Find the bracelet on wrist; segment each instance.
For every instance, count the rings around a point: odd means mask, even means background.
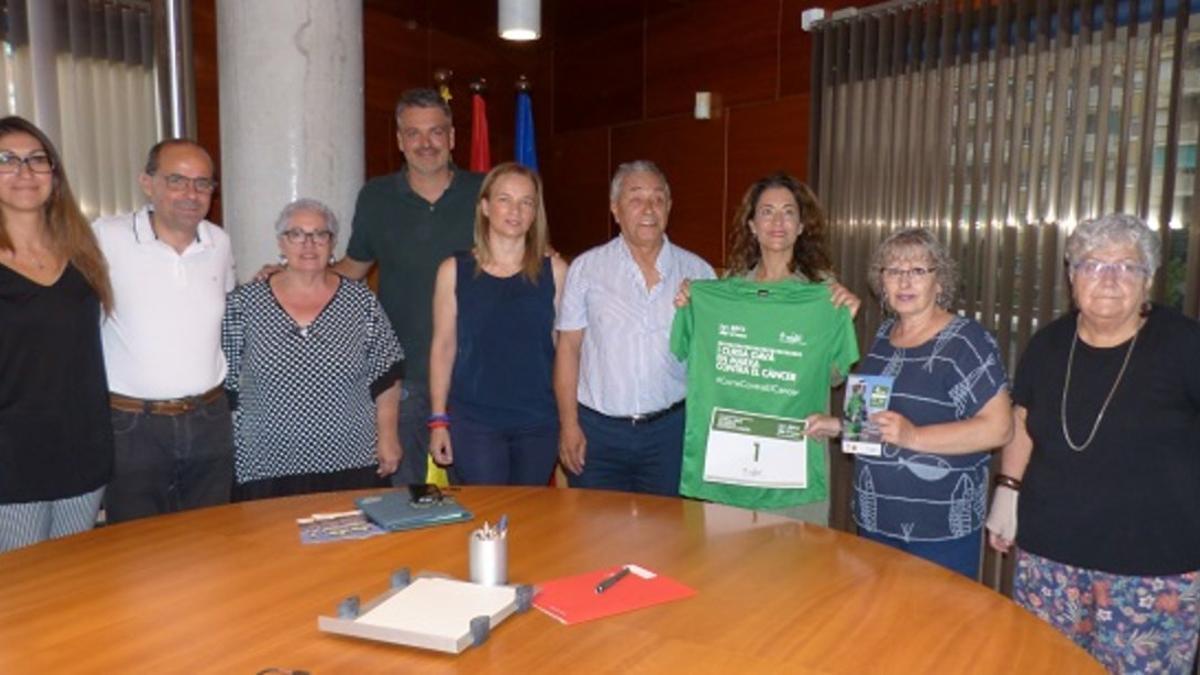
[[[440,429],[448,429],[450,425],[448,421],[432,421],[427,423],[427,427],[429,430]]]
[[[1021,481],[1010,476],[1002,474],[996,474],[994,481],[995,485],[1007,487],[1015,491],[1020,491],[1022,483]]]
[[[450,415],[447,413],[436,413],[431,415],[427,418],[427,422],[450,422]]]

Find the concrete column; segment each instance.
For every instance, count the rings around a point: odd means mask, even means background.
[[[217,0],[221,154],[222,222],[232,239],[240,279],[246,280],[265,263],[276,261],[279,253],[272,225],[283,205],[299,197],[311,197],[325,202],[335,211],[342,226],[337,248],[340,257],[349,238],[355,198],[364,178],[364,137],[362,0]]]

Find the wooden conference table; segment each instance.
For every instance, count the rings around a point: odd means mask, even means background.
[[[674,499],[556,488],[463,488],[456,496],[476,514],[477,521],[356,541],[300,545],[295,517],[350,508],[353,493],[327,494],[232,505],[130,522],[0,555],[0,673],[257,673],[267,668],[301,669],[314,673],[451,672],[867,673],[1050,673],[1101,672],[1099,665],[1065,638],[999,594],[942,569],[856,537],[770,515]],[[364,602],[386,591],[390,572],[404,566],[467,578],[467,533],[485,519],[494,521],[509,514],[509,576],[513,583],[531,583],[632,561],[684,582],[699,591],[694,598],[574,626],[563,626],[535,609],[501,623],[483,645],[454,656],[324,634],[317,629],[318,615],[336,615],[336,605],[344,596],[359,595]]]

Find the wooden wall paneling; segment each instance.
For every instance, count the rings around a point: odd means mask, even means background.
[[[192,0],[193,58],[195,83],[197,142],[209,152],[214,162],[214,170],[219,179],[221,162],[220,149],[218,68],[215,0]],[[223,222],[221,196],[219,190],[213,197],[209,215],[211,221],[219,224]],[[142,153],[148,152],[150,148],[143,148]]]
[[[396,141],[393,105],[386,106],[366,104],[364,110],[364,148],[365,176],[369,178],[394,172],[403,164]]]
[[[369,2],[364,6],[363,27],[364,59],[364,95],[366,176],[371,177],[396,171],[403,163],[395,138],[394,108],[396,100],[404,90],[414,87],[432,85],[432,69],[430,65],[430,31],[428,13],[425,2],[389,3]]]
[[[376,17],[384,15],[390,15],[405,19],[416,17],[421,23],[427,24],[429,20],[430,0],[363,0],[364,10],[364,16]]]
[[[610,217],[608,193],[611,174],[609,162],[609,131],[605,128],[554,135],[552,143],[546,145],[546,150],[539,149],[545,187],[545,195],[552,245],[565,256],[572,257],[611,238],[616,231]]]
[[[784,170],[801,179],[806,180],[809,144],[808,129],[810,96],[805,95],[785,98],[767,103],[728,109],[729,126],[727,155],[728,159],[726,192],[728,196],[724,219],[726,243],[730,233],[728,228],[746,190],[753,182],[774,171]]]
[[[532,79],[531,95],[533,99],[534,118],[539,162],[543,162],[551,150],[554,139],[555,121],[554,92],[556,83],[555,78],[553,51],[549,42],[543,45],[535,71],[531,73]]]
[[[782,6],[780,30],[780,68],[779,95],[786,96],[811,92],[811,61],[813,40],[812,35],[802,30],[801,17],[803,11],[814,6],[814,0],[783,0]],[[866,6],[874,3],[857,0],[824,0],[818,4],[826,11],[827,17],[837,10],[846,7]]]
[[[673,203],[668,234],[673,242],[702,256],[715,266],[720,266],[723,250],[723,225],[725,209],[725,118],[698,121],[688,117],[676,117],[612,129],[611,163],[614,168],[620,163],[638,159],[651,159],[664,171],[671,185]]]
[[[811,34],[804,32],[801,27],[801,16],[804,10],[812,8],[812,0],[783,0],[781,13],[780,36],[780,67],[779,90],[780,96],[811,92],[811,66],[813,39]]]
[[[554,96],[554,131],[561,132],[624,123],[642,119],[644,95],[643,76],[644,63],[643,52],[644,31],[642,19],[638,16],[594,34],[580,35],[559,35],[553,48]]]
[[[547,10],[552,14],[551,24],[554,39],[572,39],[609,32],[632,23],[641,23],[645,15],[647,4],[661,4],[661,0],[543,0],[543,26],[547,25]]]
[[[498,14],[497,3],[477,0],[426,0],[429,1],[431,26],[436,30],[454,35],[480,45],[486,45],[493,40],[500,42],[497,32]]]
[[[542,6],[542,37],[537,43],[538,50],[536,64],[526,73],[530,76],[537,150],[541,172],[545,175],[547,159],[550,155],[554,139],[554,47],[559,16],[563,12],[554,0],[544,0]],[[574,4],[568,2],[565,11],[572,11]]]
[[[780,0],[756,0],[749,2],[730,2],[726,0],[701,0],[650,14],[647,19],[646,40],[646,116],[650,118],[689,113],[693,109],[695,91],[709,91],[718,96],[722,104],[727,106],[775,98],[778,87]]]

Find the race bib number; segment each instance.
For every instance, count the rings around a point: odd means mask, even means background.
[[[716,483],[771,488],[805,488],[807,484],[807,440],[805,434],[805,419],[777,417],[714,407],[707,441],[703,480]]]

